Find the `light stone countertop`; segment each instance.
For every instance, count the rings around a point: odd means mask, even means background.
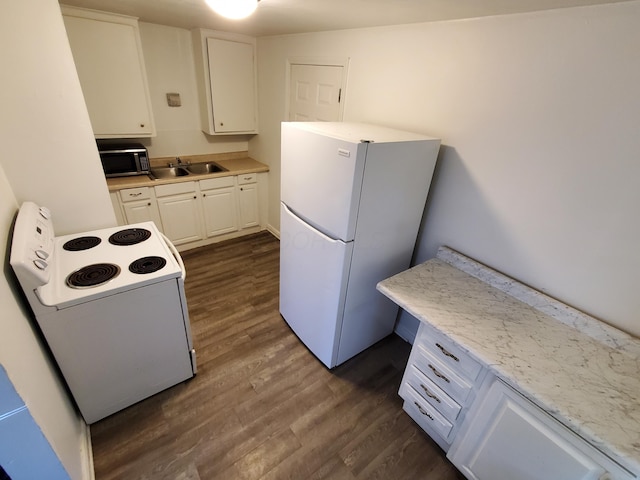
[[[419,320],[430,324],[490,369],[493,373],[574,432],[636,474],[640,476],[640,340],[588,316],[448,248],[442,247],[435,258],[379,283],[377,289]]]
[[[213,162],[226,169],[227,171],[208,174],[191,175],[169,179],[153,179],[146,175],[108,178],[107,183],[110,192],[116,191],[128,188],[149,187],[166,184],[200,180],[211,178],[221,177],[251,173],[269,172],[269,166],[247,156],[247,152],[234,152],[226,154],[218,154],[187,156],[179,156],[183,162],[198,163],[202,163]],[[165,158],[158,158],[149,160],[153,168],[155,167],[166,166],[170,162],[175,161],[175,157],[167,157]]]

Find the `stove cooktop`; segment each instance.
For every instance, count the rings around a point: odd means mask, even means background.
[[[55,238],[53,258],[50,262],[50,277],[48,283],[37,288],[36,293],[43,305],[64,308],[98,298],[172,278],[176,278],[182,275],[182,270],[153,222],[145,222],[138,224],[110,228],[79,234],[73,234]]]

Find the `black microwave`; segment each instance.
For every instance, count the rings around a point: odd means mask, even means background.
[[[117,144],[109,144],[102,145],[98,142],[98,148],[104,172],[106,177],[115,177],[135,175],[146,175],[150,173],[150,167],[147,149],[141,143]]]

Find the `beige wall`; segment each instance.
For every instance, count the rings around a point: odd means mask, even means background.
[[[58,4],[55,0],[31,0],[27,2],[9,2],[5,4],[0,23],[0,62],[2,66],[0,97],[0,143],[2,147],[0,158],[0,247],[4,253],[3,275],[0,279],[0,360],[17,390],[73,480],[92,478],[87,428],[68,396],[36,332],[35,323],[15,281],[8,262],[12,223],[20,203],[30,199],[51,208],[57,235],[115,225],[115,218],[67,40]]]
[[[141,140],[148,148],[151,157],[157,157],[245,151],[248,149],[248,140],[252,136],[238,135],[213,136],[203,133],[200,128],[199,100],[196,87],[196,76],[190,30],[140,22],[140,32],[157,134],[154,138]],[[167,106],[166,93],[180,92],[182,107],[171,107]]]
[[[285,119],[286,59],[292,57],[350,57],[344,120],[370,122],[441,137],[444,142],[417,253],[418,262],[434,256],[438,245],[447,244],[530,285],[636,335],[640,335],[640,299],[635,290],[640,281],[640,256],[637,252],[640,224],[637,208],[640,203],[640,136],[637,129],[640,124],[640,66],[637,47],[640,43],[640,1],[626,3],[449,22],[263,38],[258,40],[260,116],[261,134],[250,142],[250,155],[270,165],[269,223],[279,230],[279,122]],[[405,317],[401,328],[415,329]]]
[[[27,2],[10,2],[5,5],[0,23],[0,59],[3,66],[0,94],[0,137],[2,148],[0,162],[10,183],[18,203],[29,200],[48,206],[53,213],[54,225],[57,235],[93,229],[116,224],[84,101],[75,70],[58,4],[55,0],[31,0]]]
[[[88,446],[88,437],[85,424],[76,412],[55,369],[39,339],[39,334],[24,301],[19,287],[7,261],[0,279],[0,362],[4,367],[16,389],[24,401],[72,479],[77,480],[90,478],[90,464]],[[18,204],[2,168],[0,166],[0,251],[8,252],[10,232],[18,208]]]

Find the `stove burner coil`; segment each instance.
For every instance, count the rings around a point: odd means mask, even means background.
[[[83,236],[72,239],[63,244],[63,249],[69,251],[80,251],[87,250],[96,246],[101,243],[101,238],[94,236]]]
[[[95,287],[106,283],[117,276],[120,272],[120,268],[117,265],[105,263],[101,263],[97,264],[91,264],[71,273],[66,280],[66,284],[72,288],[79,289]]]
[[[129,228],[117,232],[113,234],[109,237],[109,242],[114,245],[123,246],[134,245],[142,242],[146,240],[151,236],[151,232],[148,230],[140,228]]]
[[[136,274],[146,274],[155,272],[161,269],[166,265],[166,261],[164,258],[156,256],[148,256],[136,260],[129,265],[129,271]]]

